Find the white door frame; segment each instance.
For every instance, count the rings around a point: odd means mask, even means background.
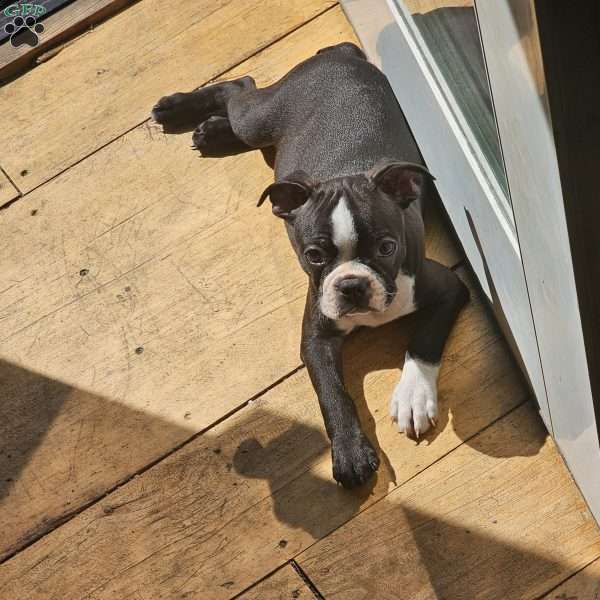
[[[536,24],[532,0],[477,0],[476,7],[512,204],[512,218],[506,218],[505,203],[483,156],[415,24],[401,0],[341,0],[345,11],[354,27],[370,60],[384,70],[402,107],[424,159],[437,178],[438,191],[476,275],[497,312],[504,316],[546,425],[555,440],[596,518],[600,519],[600,449],[579,309],[559,170],[550,115],[544,97],[540,97],[539,73],[531,65],[537,30],[532,30],[530,40],[524,40],[523,29]],[[529,18],[529,24],[517,22]]]
[[[545,380],[554,439],[597,520],[600,520],[600,448],[577,294],[560,174],[547,95],[534,4],[529,0],[476,0],[476,7],[488,70],[513,207]]]

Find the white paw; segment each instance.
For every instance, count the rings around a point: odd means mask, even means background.
[[[429,429],[431,425],[435,426],[438,414],[437,399],[437,380],[439,365],[431,364],[410,357],[407,353],[401,378],[394,391],[390,405],[390,414],[393,420],[397,422],[399,431],[418,438]]]

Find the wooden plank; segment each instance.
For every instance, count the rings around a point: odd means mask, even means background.
[[[299,366],[299,333],[306,283],[287,240],[282,223],[266,210],[256,210],[254,201],[273,176],[256,153],[223,160],[199,160],[189,149],[189,136],[165,136],[144,124],[0,213],[0,346],[0,358],[8,364],[11,392],[0,406],[0,439],[10,439],[26,468],[7,461],[0,474],[14,480],[4,501],[0,556],[10,553],[224,415]],[[351,37],[348,23],[337,8],[241,65],[231,76],[251,71],[264,85],[319,48]],[[27,375],[12,375],[15,368],[64,383],[71,391],[42,395],[50,413],[40,434],[34,407],[41,397]],[[430,256],[452,265],[460,258],[435,214],[427,239]],[[170,424],[157,436],[154,423],[161,419]]]
[[[0,207],[6,204],[19,197],[20,193],[2,171],[0,169]]]
[[[135,0],[78,0],[55,13],[41,19],[45,31],[39,36],[39,43],[34,47],[24,44],[16,48],[7,43],[0,46],[0,81],[5,81],[32,65],[39,56],[113,14],[114,14]]]
[[[345,362],[348,386],[356,401],[366,431],[381,449],[382,465],[374,482],[365,489],[347,492],[332,481],[330,451],[317,403],[305,370],[296,373],[251,404],[23,551],[0,567],[0,596],[34,599],[43,597],[80,598],[131,598],[141,589],[152,597],[172,597],[177,594],[214,599],[229,598],[271,571],[431,465],[522,401],[528,393],[506,348],[479,302],[475,300],[464,310],[450,340],[440,378],[441,413],[439,427],[419,445],[399,433],[387,415],[388,400],[398,377],[397,364],[420,317],[415,315],[377,331],[358,332],[348,343]]]
[[[284,567],[245,593],[240,596],[240,600],[314,600],[315,596],[310,589],[295,571],[289,564]]]
[[[33,193],[0,216],[0,223],[7,234],[3,239],[0,290],[4,290],[0,307],[2,322],[0,341],[7,342],[11,336],[128,273],[194,239],[203,232],[208,235],[239,223],[238,211],[243,211],[244,219],[262,218],[271,235],[278,235],[281,223],[254,209],[254,201],[273,177],[257,153],[222,160],[200,159],[189,148],[189,136],[164,136],[157,128],[144,124]],[[356,38],[339,7],[226,74],[226,79],[252,73],[259,85],[269,85],[322,46]],[[456,265],[463,257],[448,232],[448,225],[437,203],[426,214],[428,256],[449,266]],[[82,269],[89,271],[83,280],[80,274]]]
[[[397,598],[400,590],[410,590],[410,597],[416,599],[451,598],[457,600],[535,598],[598,555],[600,551],[600,531],[537,415],[528,404],[518,409],[394,492],[297,558],[301,567],[326,598]]]
[[[61,52],[58,56],[7,85],[0,92],[0,100],[4,108],[0,120],[3,144],[11,149],[2,166],[24,192],[42,183],[149,117],[150,109],[160,96],[179,90],[193,89],[218,75],[335,4],[334,0],[295,0],[282,4],[280,0],[199,0],[191,3],[186,0],[143,0],[96,28],[93,34],[85,36]]]
[[[596,560],[559,586],[543,597],[541,600],[597,600],[600,596],[600,558]]]

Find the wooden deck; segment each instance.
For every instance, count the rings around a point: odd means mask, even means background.
[[[328,598],[353,599],[594,599],[600,597],[600,532],[539,419],[518,370],[479,296],[439,208],[427,217],[428,254],[455,269],[475,291],[449,342],[440,379],[441,416],[438,427],[418,445],[397,432],[387,415],[387,406],[417,314],[378,330],[359,332],[346,345],[347,380],[367,431],[383,458],[378,476],[367,489],[348,493],[333,483],[328,443],[314,394],[298,355],[300,323],[306,284],[279,221],[254,203],[271,176],[259,155],[201,161],[189,148],[189,136],[165,136],[147,117],[158,96],[247,73],[266,85],[322,47],[355,37],[340,8],[331,0],[169,0],[141,0],[0,90],[2,153],[0,164],[0,340],[0,598],[10,600],[109,598],[115,600]]]

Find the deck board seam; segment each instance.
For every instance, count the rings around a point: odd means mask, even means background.
[[[575,571],[555,585],[538,596],[535,597],[534,600],[544,600],[547,596],[570,580],[586,569],[600,558],[600,554],[594,558],[587,563],[583,566]],[[566,599],[569,600],[570,596]]]
[[[106,4],[98,8],[93,12],[73,22],[67,20],[67,24],[57,31],[53,26],[56,22],[65,18],[67,10],[71,15],[73,4],[64,6],[62,10],[53,13],[48,18],[53,30],[49,39],[45,35],[43,41],[35,47],[31,47],[9,62],[0,63],[0,85],[5,86],[28,73],[58,55],[62,50],[71,45],[103,24],[141,1],[142,0],[111,0]]]
[[[2,173],[22,197],[23,193],[12,178],[10,176],[6,170],[0,165],[0,170]]]
[[[303,363],[288,372],[249,398],[239,405],[199,431],[193,434],[139,469],[131,473],[125,478],[71,512],[58,519],[42,532],[34,536],[12,552],[0,559],[0,566],[13,558],[57,529],[70,521],[86,510],[97,504],[127,484],[135,478],[143,474],[199,438],[251,404],[251,403],[267,393],[305,368]]]
[[[305,368],[304,362],[300,364],[251,396],[239,405],[199,431],[193,434],[155,459],[134,472],[99,495],[91,499],[71,512],[58,519],[46,529],[36,535],[0,560],[0,565],[8,561],[49,534],[128,483],[134,478],[144,473],[201,436],[207,433],[226,420],[248,406],[253,402]],[[442,456],[440,460],[469,440],[480,433],[500,419],[505,417],[522,403],[502,415],[459,445]],[[465,263],[463,258],[450,269],[455,270]],[[400,487],[424,471],[424,469],[396,487]],[[311,547],[309,546],[301,551],[298,555]],[[302,476],[303,471],[296,479]],[[385,494],[381,499],[389,495]]]
[[[439,457],[422,469],[389,491],[381,495],[381,497],[354,513],[350,519],[337,526],[321,538],[317,539],[295,554],[292,558],[293,562],[315,545],[321,542],[336,531],[345,526],[360,515],[378,504],[416,478],[420,476],[430,468],[436,465],[461,448],[470,441],[501,421],[530,401],[530,396],[528,392],[526,397],[520,402],[470,436],[461,441],[461,443],[454,447],[444,454]]]
[[[313,594],[316,600],[325,600],[325,598],[318,589],[317,587],[297,562],[293,558],[289,563],[294,570],[297,574],[303,581],[308,588]]]
[[[247,61],[257,56],[288,37],[302,28],[308,25],[339,6],[339,2],[335,2],[322,11],[291,29],[262,47],[258,48],[237,62],[228,66],[226,70],[218,73],[195,87],[203,87],[223,77]],[[66,167],[24,193],[20,192],[20,196],[7,204],[4,208],[21,199],[26,198],[33,192],[46,185],[102,150],[125,136],[142,125],[147,124],[151,121],[151,117],[146,118],[123,131],[119,134],[78,159]],[[9,177],[10,182],[14,184]]]
[[[87,297],[108,286],[130,275],[147,264],[157,260],[157,256],[152,256],[130,269],[116,276],[112,279],[98,286],[58,307],[54,308],[52,311],[41,316],[32,322],[9,334],[6,338],[0,339],[0,343],[5,343],[19,334],[47,318],[81,301]],[[465,264],[465,258],[460,258],[458,262],[449,267],[452,271],[456,271]],[[6,208],[25,196],[21,196],[2,207],[0,209]],[[298,300],[295,298],[289,302]]]
[[[16,184],[5,169],[0,165],[0,174],[3,175],[10,184],[15,190],[16,196],[0,205],[0,211],[7,208],[22,198],[24,194],[20,188]]]
[[[228,600],[236,600],[244,595],[268,579],[287,567],[287,566],[291,566],[291,561],[286,561],[270,571],[266,574],[255,581],[253,583],[237,593]]]
[[[301,364],[288,372],[206,427],[190,436],[172,448],[102,493],[56,521],[45,530],[34,536],[24,544],[0,560],[0,565],[4,564],[40,540],[127,484],[136,477],[141,475],[211,430],[248,406],[253,402],[305,368],[305,364]],[[509,415],[529,400],[529,393],[524,400],[486,425],[441,456],[429,465],[403,482],[374,502],[356,513],[350,520],[376,504],[398,489],[411,481],[471,440]],[[293,561],[320,540],[316,540],[292,557]],[[350,521],[346,521],[325,535],[322,539],[330,535],[335,531]],[[304,470],[296,479],[302,476]]]

